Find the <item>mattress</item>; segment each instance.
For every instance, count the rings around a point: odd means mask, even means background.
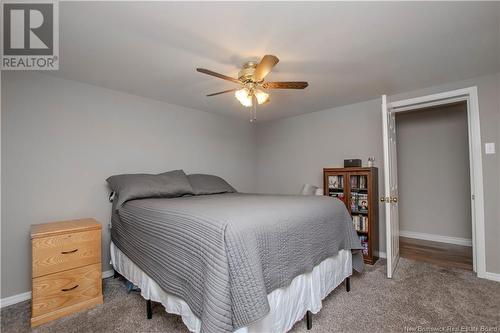
[[[288,286],[276,289],[267,295],[270,310],[268,314],[260,320],[245,327],[237,329],[234,333],[259,333],[263,332],[276,333],[287,332],[298,321],[302,319],[307,311],[314,313],[319,312],[322,306],[322,300],[346,278],[352,274],[352,256],[350,250],[340,250],[336,255],[327,258],[314,267],[310,272],[302,274],[294,278]],[[110,249],[112,265],[116,271],[141,289],[141,295],[145,298],[162,304],[168,313],[180,315],[187,328],[192,332],[201,332],[201,321],[191,310],[187,303],[180,298],[163,290],[154,280],[143,271],[117,247],[111,242]]]

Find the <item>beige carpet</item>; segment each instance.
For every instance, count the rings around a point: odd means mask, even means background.
[[[364,273],[355,275],[351,280],[352,290],[348,294],[342,284],[325,299],[320,313],[313,316],[313,329],[309,332],[406,332],[427,330],[450,326],[459,329],[464,326],[480,329],[484,327],[500,333],[500,283],[479,279],[471,272],[457,269],[444,268],[401,258],[396,275],[392,280],[386,279],[384,262],[380,261],[373,267],[368,266]],[[101,306],[44,325],[32,331],[37,332],[188,332],[178,316],[167,314],[159,304],[153,305],[153,320],[146,320],[145,300],[137,293],[127,294],[122,280],[109,278],[104,281],[104,295],[105,303]],[[28,301],[1,310],[1,332],[29,332],[30,305]],[[292,332],[306,332],[305,321],[300,321],[293,327]]]

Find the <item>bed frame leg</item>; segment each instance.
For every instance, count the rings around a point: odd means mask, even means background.
[[[113,278],[115,279],[119,277],[120,275],[117,271],[113,269]]]
[[[306,320],[307,326],[307,330],[311,330],[312,328],[312,313],[309,311],[307,311],[306,314]]]
[[[147,319],[152,319],[152,304],[151,300],[147,300]]]
[[[347,277],[345,280],[346,291],[349,292],[350,292],[351,288],[350,283],[350,277]]]

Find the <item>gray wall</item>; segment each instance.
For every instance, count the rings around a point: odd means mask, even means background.
[[[437,107],[396,114],[398,179],[399,197],[399,212],[400,230],[468,239],[472,239],[472,229],[471,212],[467,107],[466,102],[458,104]]]
[[[383,181],[380,99],[259,124],[256,129],[245,120],[228,118],[88,85],[31,72],[3,72],[1,129],[2,159],[2,251],[1,298],[30,290],[30,265],[29,224],[93,215],[106,225],[110,214],[105,178],[112,174],[127,172],[159,172],[180,167],[189,172],[206,172],[220,174],[241,191],[273,193],[298,193],[303,183],[322,184],[322,167],[341,166],[344,158],[374,156],[379,167],[380,189]],[[478,85],[482,142],[500,142],[500,75],[496,74],[392,96],[391,101],[475,85]],[[500,201],[499,155],[483,155],[487,261],[487,271],[500,273],[500,243]],[[106,226],[103,233],[104,269],[108,267],[107,248],[109,236]],[[380,250],[385,251],[385,230],[383,222],[380,227]]]
[[[383,155],[380,98],[374,96],[374,100],[259,124],[257,128],[257,188],[260,193],[299,193],[302,183],[322,184],[322,167],[343,166],[343,159],[357,157],[364,160],[371,156],[376,157],[376,164],[379,168],[379,188],[382,192],[383,176]],[[388,97],[392,101],[472,86],[478,86],[480,114],[481,137],[483,142],[496,142],[498,146],[500,136],[499,121],[499,74],[490,75],[409,92]],[[498,153],[494,155],[483,154],[483,164],[486,242],[486,267],[489,272],[500,273],[500,242],[500,211],[499,206],[500,197],[499,164]],[[385,251],[385,239],[384,210],[380,208],[380,251]]]
[[[112,174],[142,172],[158,172],[181,168],[188,172],[205,172],[220,175],[241,191],[254,191],[256,182],[255,155],[255,129],[247,120],[220,116],[201,111],[188,109],[80,83],[31,72],[4,72],[2,76],[2,171],[1,298],[31,290],[29,224],[83,217],[95,217],[103,223],[103,269],[109,269],[108,257],[110,205],[105,179]]]

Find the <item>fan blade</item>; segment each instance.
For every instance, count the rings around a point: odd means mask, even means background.
[[[253,75],[253,79],[255,82],[259,82],[263,80],[271,71],[274,66],[279,62],[279,60],[276,56],[272,55],[265,55],[257,66]]]
[[[265,89],[303,89],[307,87],[308,86],[308,82],[266,82],[261,86]]]
[[[196,70],[201,73],[202,73],[216,77],[222,79],[230,81],[236,83],[241,84],[241,81],[237,80],[239,79],[234,78],[218,73],[202,68],[197,68]]]
[[[238,90],[241,88],[235,88],[233,89],[232,89],[224,91],[219,92],[206,95],[207,97],[214,96],[230,92],[233,92]]]

